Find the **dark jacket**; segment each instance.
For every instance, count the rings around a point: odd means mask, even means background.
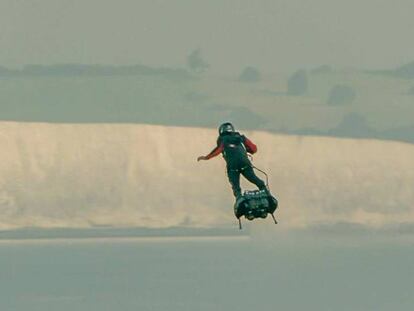
[[[234,170],[238,170],[243,168],[247,166],[251,166],[250,160],[248,158],[247,153],[254,154],[257,150],[257,146],[245,136],[240,134],[239,132],[234,132],[230,133],[227,133],[218,137],[217,142],[217,146],[206,156],[206,160],[214,157],[221,153],[222,153],[225,160],[227,164],[227,169]]]

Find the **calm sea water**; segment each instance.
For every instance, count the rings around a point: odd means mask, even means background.
[[[150,240],[110,240],[27,242],[0,242],[0,310],[60,311],[129,310],[192,310],[353,310],[412,310],[414,303],[414,249],[412,245],[396,244],[381,244],[357,246],[342,246],[331,243],[312,245],[303,241],[286,241],[280,244],[241,238],[195,239]]]

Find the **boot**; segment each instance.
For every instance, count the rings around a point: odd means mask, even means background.
[[[236,218],[240,219],[239,218],[243,215],[243,210],[242,203],[244,199],[241,193],[238,193],[236,194],[235,195],[234,211]]]
[[[244,199],[241,193],[238,193],[235,198],[236,201],[235,202],[236,206],[237,205]]]
[[[240,199],[241,197],[242,199],[242,195],[241,190],[237,190],[233,192],[235,197],[236,201]]]
[[[267,188],[269,187],[265,187],[261,189],[260,190],[264,191],[267,196],[272,197],[272,195],[269,189]]]

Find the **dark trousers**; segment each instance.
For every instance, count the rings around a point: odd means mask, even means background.
[[[266,189],[266,185],[265,184],[255,173],[252,167],[251,166],[247,166],[241,169],[227,169],[227,173],[229,180],[231,184],[234,195],[236,198],[241,195],[240,180],[240,174],[241,174],[249,181],[257,186],[260,190],[265,189]]]

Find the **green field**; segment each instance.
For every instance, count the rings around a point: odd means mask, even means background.
[[[263,76],[259,82],[253,83],[239,82],[236,77],[228,78],[207,76],[197,77],[186,77],[160,74],[144,75],[127,75],[87,76],[77,75],[7,76],[0,77],[0,120],[53,122],[88,123],[114,122],[119,123],[144,123],[189,126],[214,127],[224,120],[231,120],[240,128],[265,130],[292,133],[384,138],[408,141],[414,141],[413,127],[414,103],[414,95],[408,93],[414,84],[412,80],[395,78],[391,76],[369,74],[354,70],[343,70],[321,73],[307,73],[307,90],[302,96],[287,95],[287,76]],[[328,105],[328,98],[330,91],[336,85],[344,85],[352,88],[356,97],[350,102],[339,105]]]

